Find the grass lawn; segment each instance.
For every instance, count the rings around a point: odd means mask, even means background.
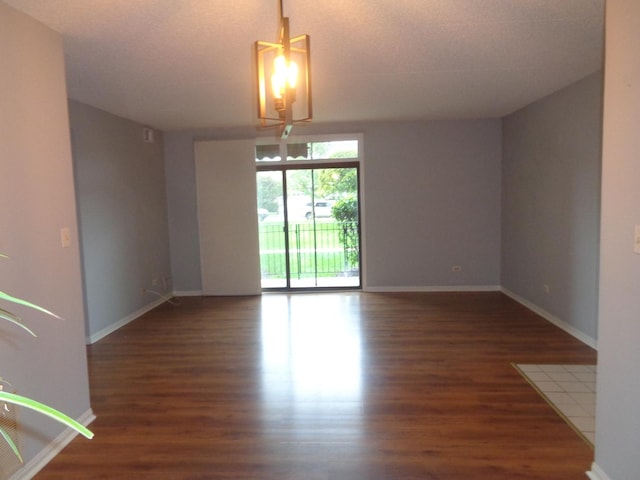
[[[290,265],[292,277],[297,278],[336,276],[352,267],[346,263],[344,245],[341,239],[341,225],[330,219],[324,220],[308,221],[289,224],[289,233]],[[261,267],[263,277],[267,276],[271,278],[284,278],[286,274],[285,251],[285,237],[283,223],[261,223],[259,232]]]

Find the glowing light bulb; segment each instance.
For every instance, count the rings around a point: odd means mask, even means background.
[[[296,88],[298,73],[298,67],[296,63],[290,60],[288,66],[284,56],[285,55],[278,55],[274,61],[273,73],[271,78],[273,94],[276,99],[281,99],[284,95],[287,87],[294,90]]]
[[[279,99],[283,97],[285,91],[287,78],[287,69],[285,57],[282,55],[278,55],[274,61],[273,73],[271,78],[273,94],[276,99]]]

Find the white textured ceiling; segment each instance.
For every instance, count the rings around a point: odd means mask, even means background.
[[[311,34],[314,122],[500,117],[598,70],[602,65],[604,0],[284,0],[284,15],[290,17],[292,35]],[[64,40],[69,97],[162,130],[248,126],[257,125],[251,48],[255,40],[276,41],[278,21],[278,0],[2,0],[61,33]]]

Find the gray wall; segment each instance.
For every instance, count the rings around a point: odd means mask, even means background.
[[[88,325],[88,332],[92,339],[99,338],[124,322],[137,316],[150,305],[155,304],[159,297],[149,293],[142,295],[142,287],[163,294],[171,290],[169,283],[170,270],[166,191],[163,156],[163,140],[161,132],[155,132],[155,143],[143,142],[142,125],[71,100],[69,106],[78,201]]]
[[[0,307],[16,311],[39,336],[34,338],[4,322],[0,322],[0,376],[11,381],[18,393],[32,397],[60,409],[72,417],[89,419],[90,413],[80,261],[67,107],[62,41],[60,35],[0,2],[0,113],[0,226],[0,251],[12,258],[0,260],[0,290],[28,299],[59,314],[65,320],[58,320],[30,310],[3,303]],[[23,410],[20,414],[22,453],[27,463],[64,430],[62,426],[40,415]],[[71,245],[62,249],[60,230],[69,227]]]
[[[599,313],[599,336],[595,465],[607,474],[597,478],[617,480],[636,480],[640,475],[640,369],[640,254],[633,252],[635,226],[640,224],[640,60],[638,53],[640,46],[640,3],[636,0],[609,0],[606,4],[606,44],[603,145],[602,218]]]
[[[191,293],[198,294],[202,291],[200,268],[199,230],[198,228],[194,144],[193,134],[189,132],[185,133],[175,133],[167,132],[164,137],[165,147],[165,165],[167,181],[168,218],[171,250],[171,267],[174,289],[178,293],[187,294]]]
[[[572,326],[593,339],[597,338],[597,310],[598,278],[602,100],[602,73],[598,72],[503,119],[502,222],[502,286],[506,289]]]
[[[499,286],[500,218],[500,120],[480,120],[476,121],[446,121],[423,123],[372,125],[365,129],[365,158],[366,230],[368,288],[382,287]],[[452,273],[452,266],[462,266],[462,272]]]
[[[347,133],[364,133],[364,167],[366,267],[365,285],[371,289],[424,289],[442,287],[497,287],[500,283],[500,184],[501,128],[499,120],[466,120],[417,123],[382,123],[339,125],[315,125],[298,129],[298,134]],[[169,218],[171,241],[172,267],[176,291],[196,292],[201,291],[193,150],[194,138],[225,139],[255,137],[255,131],[230,131],[166,133],[165,138],[165,159],[168,182]],[[461,272],[453,273],[450,268],[455,265],[463,266]]]

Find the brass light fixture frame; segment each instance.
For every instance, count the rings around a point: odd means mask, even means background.
[[[256,41],[254,46],[255,52],[255,64],[257,75],[258,115],[260,126],[264,128],[277,127],[280,138],[286,139],[290,133],[294,124],[311,122],[312,118],[312,109],[310,63],[310,36],[305,34],[290,39],[289,18],[283,16],[282,0],[279,0],[279,13],[280,23],[278,43]],[[299,70],[296,88],[291,88],[285,84],[284,93],[277,101],[270,85],[271,73],[273,69],[273,61],[277,55],[283,55],[287,66],[290,61],[296,60],[304,65]],[[298,114],[298,118],[293,117]]]

